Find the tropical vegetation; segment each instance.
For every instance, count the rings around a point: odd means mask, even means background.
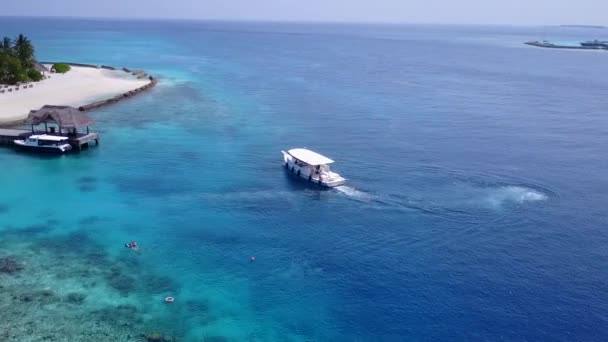
[[[36,60],[35,59],[35,50],[30,40],[25,36],[21,34],[14,39],[5,36],[0,43],[0,84],[13,84],[34,81],[38,81],[42,79],[41,73],[35,69]]]
[[[71,69],[69,65],[62,63],[55,63],[57,64],[53,64],[52,69],[56,71],[54,72],[61,73],[65,73],[69,71]]]

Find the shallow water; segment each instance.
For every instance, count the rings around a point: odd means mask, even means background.
[[[598,52],[539,49],[520,44],[532,39],[585,40],[596,38],[597,30],[446,26],[395,26],[256,23],[39,20],[1,18],[3,34],[25,33],[34,40],[40,60],[62,60],[142,68],[160,77],[160,85],[144,95],[92,113],[102,136],[101,145],[79,154],[53,158],[24,155],[5,148],[0,150],[3,175],[0,179],[0,258],[11,256],[22,269],[0,273],[3,317],[0,334],[7,341],[38,341],[49,336],[58,341],[117,339],[138,341],[154,331],[188,341],[217,338],[236,341],[515,340],[605,340],[608,336],[606,283],[608,262],[605,206],[608,202],[605,151],[608,145],[605,92],[608,88],[606,56]],[[331,156],[349,183],[334,190],[320,191],[288,176],[281,167],[279,150],[303,145]],[[138,254],[122,246],[133,239],[142,246]],[[177,298],[170,306],[162,301],[167,295]]]

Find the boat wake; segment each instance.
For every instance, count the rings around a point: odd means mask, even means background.
[[[549,190],[535,187],[519,185],[497,184],[493,185],[487,184],[458,183],[449,185],[440,189],[420,192],[413,189],[409,192],[388,194],[375,194],[363,191],[347,186],[341,186],[334,188],[339,193],[364,205],[367,209],[384,210],[394,210],[412,212],[420,212],[428,215],[440,217],[448,220],[468,223],[494,221],[500,220],[511,212],[520,210],[532,204],[546,201],[554,194]]]
[[[493,189],[486,197],[486,201],[492,206],[499,207],[509,203],[522,204],[528,202],[544,201],[548,199],[547,195],[537,190],[521,186],[504,186],[497,189]]]
[[[335,190],[353,199],[365,202],[369,202],[375,199],[375,198],[376,197],[369,193],[355,189],[355,188],[349,186],[341,185],[343,186],[339,186],[332,188]]]

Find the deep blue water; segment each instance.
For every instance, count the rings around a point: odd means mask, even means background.
[[[169,293],[149,293],[139,290],[123,299],[140,307],[149,319],[160,318],[172,333],[193,342],[211,334],[236,340],[275,341],[527,340],[602,341],[608,340],[608,228],[607,128],[608,54],[596,51],[562,51],[523,46],[524,41],[540,39],[571,41],[608,38],[606,30],[521,27],[309,24],[0,18],[0,34],[24,33],[34,41],[38,58],[143,68],[162,79],[158,87],[144,95],[92,113],[102,134],[102,145],[79,154],[56,158],[37,158],[4,148],[0,152],[3,175],[0,179],[0,231],[24,229],[53,219],[48,238],[79,231],[118,259],[131,257],[122,244],[135,239],[142,246],[139,269],[170,276],[177,284]],[[335,169],[348,178],[348,185],[336,190],[320,191],[288,176],[281,167],[281,149],[306,146],[336,159]],[[206,303],[204,319],[190,307],[179,307],[189,299]],[[177,297],[172,308],[161,302],[167,294]]]

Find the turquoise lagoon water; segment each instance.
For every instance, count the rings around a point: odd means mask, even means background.
[[[26,33],[35,43],[39,59],[105,64],[144,69],[158,76],[161,84],[148,93],[92,113],[102,136],[101,145],[79,154],[53,158],[20,154],[8,148],[0,150],[0,234],[0,257],[5,266],[0,276],[0,339],[8,341],[143,341],[154,332],[186,341],[326,341],[489,340],[606,340],[608,334],[606,205],[608,200],[606,149],[606,56],[596,53],[536,49],[520,44],[546,35],[570,41],[596,38],[597,31],[499,27],[300,24],[1,18],[2,34]],[[347,186],[323,192],[288,176],[281,167],[280,150],[304,145],[337,159],[335,168],[349,179]],[[124,243],[135,239],[141,246],[139,254],[126,249]],[[174,304],[163,303],[166,296],[176,297]]]

